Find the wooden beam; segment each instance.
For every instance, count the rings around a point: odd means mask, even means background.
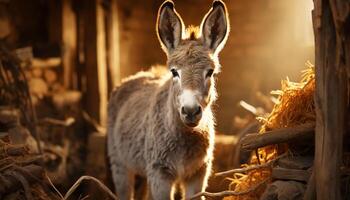
[[[290,169],[279,167],[277,167],[272,169],[272,175],[271,175],[273,179],[287,180],[291,180],[298,181],[307,182],[310,176],[310,172],[306,170],[294,169]]]
[[[48,2],[49,9],[48,12],[49,13],[48,20],[48,27],[49,39],[49,43],[54,44],[61,44],[62,36],[62,1],[60,0],[51,0],[46,2]]]
[[[107,103],[107,78],[106,55],[105,33],[104,12],[103,8],[101,4],[100,0],[84,0],[85,6],[85,41],[86,83],[86,108],[89,114],[94,118],[101,124],[104,125],[106,121]]]
[[[63,83],[65,88],[70,88],[72,83],[73,73],[74,69],[77,64],[77,22],[76,15],[72,8],[72,1],[70,0],[63,0],[62,3],[62,42],[63,46],[62,55],[63,77]]]
[[[315,182],[315,175],[314,170],[313,170],[307,184],[307,187],[304,194],[303,199],[304,200],[316,200]]]
[[[341,16],[349,16],[349,9],[342,9],[348,6],[345,0],[314,0],[313,22],[315,37],[315,55],[316,77],[316,90],[315,95],[316,117],[315,144],[315,162],[314,166],[316,195],[318,200],[322,200],[331,199],[336,200],[341,199],[340,168],[342,162],[343,142],[343,136],[346,130],[345,125],[346,113],[349,108],[347,104],[348,100],[348,86],[347,80],[349,77],[346,72],[350,66],[350,61],[345,57],[349,57],[350,51],[345,47],[349,45],[349,40],[346,39],[350,33],[348,28],[345,28],[349,21],[349,17],[342,18]]]
[[[316,125],[309,123],[311,124],[306,124],[294,127],[278,129],[279,130],[268,131],[263,134],[248,134],[242,138],[241,142],[240,140],[241,146],[241,150],[244,151],[252,151],[258,148],[274,144],[284,143],[292,140],[299,139],[309,139],[313,137],[314,133],[314,126]]]
[[[115,86],[119,84],[121,80],[120,65],[120,51],[119,30],[119,13],[117,0],[111,0],[110,3],[110,7],[107,18],[107,42],[108,40],[107,46],[108,52],[107,50],[108,62],[109,78],[111,81],[111,87],[109,88],[110,92]]]

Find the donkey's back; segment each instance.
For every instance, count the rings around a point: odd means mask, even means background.
[[[150,109],[153,97],[156,93],[157,89],[160,85],[161,76],[155,73],[151,70],[146,72],[140,72],[135,75],[123,80],[122,84],[116,88],[114,90],[111,94],[108,106],[108,154],[113,173],[114,173],[113,166],[116,165],[121,165],[136,170],[141,175],[145,170],[144,168],[145,164],[142,147],[144,146],[146,132],[147,132],[145,124],[147,120],[147,114]]]

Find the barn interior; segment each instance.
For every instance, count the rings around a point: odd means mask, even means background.
[[[213,173],[206,192],[192,199],[204,196],[215,199],[350,199],[349,103],[350,51],[350,4],[345,0],[225,0],[230,22],[230,34],[226,44],[219,56],[222,69],[217,78],[218,99],[214,106],[216,121],[216,142]],[[103,199],[114,199],[106,155],[106,132],[108,99],[112,90],[121,83],[124,78],[151,67],[166,64],[166,56],[160,46],[155,30],[158,9],[163,1],[119,0],[0,0],[0,185],[0,199]],[[199,26],[201,21],[212,5],[212,0],[174,0],[176,9],[186,24]],[[135,189],[141,193],[134,199],[144,199],[143,191],[145,186],[136,182]]]

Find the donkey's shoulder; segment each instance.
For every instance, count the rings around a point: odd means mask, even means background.
[[[127,96],[134,92],[135,91],[142,89],[142,90],[148,87],[152,87],[159,85],[161,81],[160,80],[164,78],[164,77],[168,71],[164,66],[153,66],[147,71],[141,71],[135,74],[125,78],[122,80],[120,85],[115,88],[114,89],[111,94],[111,98],[119,93],[123,93],[123,96]]]
[[[122,80],[121,84],[114,88],[110,96],[108,107],[109,119],[113,122],[119,109],[122,107],[125,102],[129,100],[132,95],[136,95],[140,96],[145,95],[142,93],[146,93],[149,95],[155,94],[156,89],[163,83],[162,79],[166,79],[165,75],[168,70],[164,67],[160,66],[151,67],[148,71],[141,71],[137,73]],[[133,100],[135,99],[130,99]]]

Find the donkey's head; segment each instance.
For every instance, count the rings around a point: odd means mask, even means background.
[[[197,126],[202,117],[202,113],[208,108],[213,100],[215,100],[216,96],[214,75],[218,73],[220,69],[218,61],[218,54],[226,41],[229,30],[229,23],[225,4],[219,0],[215,0],[209,12],[205,15],[203,20],[199,29],[191,27],[186,30],[183,21],[179,15],[175,10],[173,1],[165,1],[159,9],[157,23],[157,33],[163,49],[167,55],[167,64],[173,76],[173,89],[174,103],[180,114],[181,120],[188,126],[192,127]]]

